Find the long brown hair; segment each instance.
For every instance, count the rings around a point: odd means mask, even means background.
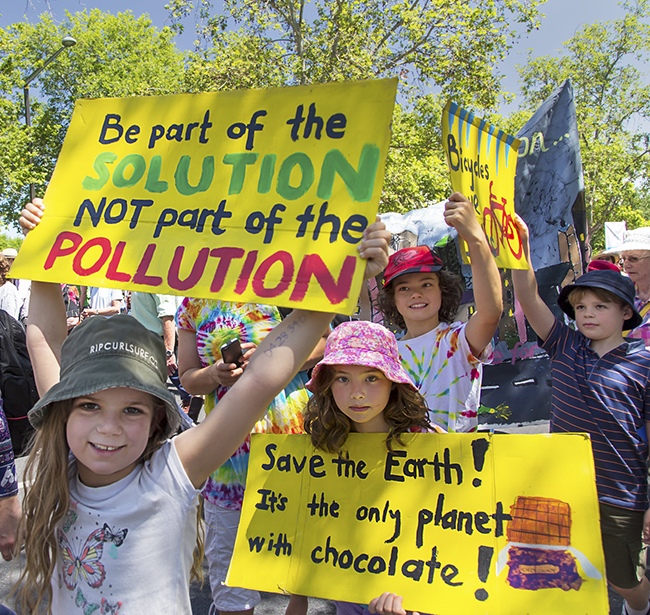
[[[341,450],[354,424],[336,405],[331,388],[335,375],[334,366],[323,365],[313,379],[310,387],[314,395],[309,399],[304,416],[304,428],[306,433],[310,434],[312,443],[315,448],[335,453]],[[386,441],[387,449],[392,450],[393,439],[402,444],[401,435],[414,429],[427,431],[432,429],[428,416],[428,410],[423,396],[409,384],[393,383],[388,402],[383,412],[384,417],[389,426]]]
[[[70,494],[69,487],[71,469],[69,465],[69,448],[66,438],[66,423],[72,407],[72,399],[53,403],[41,426],[34,434],[25,468],[25,495],[22,505],[23,513],[19,524],[17,546],[24,544],[26,562],[15,588],[21,612],[34,613],[51,600],[51,581],[55,568],[57,549],[55,527],[62,521],[68,510]]]
[[[21,613],[36,613],[52,600],[51,582],[55,569],[58,547],[55,530],[62,522],[69,508],[70,498],[70,481],[74,477],[75,465],[70,463],[70,450],[66,436],[66,426],[74,400],[54,401],[46,413],[43,422],[36,431],[32,439],[24,473],[25,495],[22,505],[23,514],[19,523],[15,557],[23,543],[25,550],[25,566],[11,593],[16,595]],[[152,431],[140,461],[146,461],[165,441],[166,417],[164,403],[154,397],[154,411],[152,419]],[[191,578],[203,582],[202,562],[204,553],[204,536],[200,505],[197,512],[197,541],[191,571]]]

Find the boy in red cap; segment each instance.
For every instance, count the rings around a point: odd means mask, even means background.
[[[476,431],[483,363],[491,361],[491,341],[495,333],[503,310],[501,280],[487,240],[476,216],[474,206],[461,193],[453,193],[445,205],[444,217],[447,224],[454,227],[468,245],[472,271],[474,297],[476,310],[467,323],[455,321],[465,285],[458,276],[446,270],[440,257],[427,246],[405,248],[392,254],[384,274],[384,285],[379,294],[380,307],[388,319],[404,329],[405,333],[398,343],[403,365],[427,402],[431,422],[449,432]]]
[[[551,358],[552,386],[551,432],[588,432],[592,442],[607,581],[625,599],[623,615],[649,615],[650,581],[644,576],[646,543],[650,542],[650,512],[647,481],[648,439],[650,432],[650,351],[646,350],[643,340],[625,340],[622,331],[638,326],[642,318],[634,306],[635,288],[631,280],[615,270],[591,270],[563,288],[558,298],[558,306],[576,322],[576,330],[559,321],[540,297],[533,269],[512,271],[514,291],[528,321]],[[529,261],[528,229],[521,218],[516,218],[526,257]]]

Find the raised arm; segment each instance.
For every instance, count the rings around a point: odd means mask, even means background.
[[[244,440],[253,426],[277,394],[286,386],[308,357],[332,318],[332,314],[296,310],[269,333],[257,349],[243,374],[221,400],[217,406],[200,425],[176,437],[176,448],[188,475],[195,486],[200,486],[210,473],[225,461]]]
[[[31,286],[30,305],[30,314],[26,331],[27,344],[38,391],[41,396],[59,381],[60,352],[67,335],[67,327],[65,305],[59,284],[39,282],[34,281]],[[19,222],[25,234],[39,224],[44,208],[42,199],[34,199],[33,203],[28,203],[22,211]]]
[[[268,334],[253,355],[246,369],[239,379],[220,401],[215,410],[198,426],[176,437],[175,441],[177,451],[189,477],[195,486],[200,486],[212,471],[228,459],[245,438],[276,395],[284,388],[305,363],[316,345],[325,332],[333,314],[295,310]],[[390,235],[382,223],[376,222],[367,229],[359,252],[362,257],[367,259],[366,277],[373,277],[386,266],[388,257],[388,242]]]
[[[540,297],[537,283],[530,259],[529,230],[522,218],[516,215],[515,219],[520,235],[525,256],[530,266],[528,270],[512,270],[513,287],[516,298],[519,302],[530,325],[540,339],[545,340],[548,336],[555,321],[555,317],[549,308]]]
[[[476,356],[480,355],[493,338],[499,323],[503,310],[501,278],[484,233],[477,219],[474,207],[461,193],[453,193],[445,206],[445,221],[456,229],[463,240],[467,243],[470,255],[476,312],[470,318],[466,328],[466,337],[472,351]]]

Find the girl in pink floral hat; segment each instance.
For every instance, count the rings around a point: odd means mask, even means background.
[[[308,403],[304,426],[315,448],[332,452],[340,452],[350,432],[369,433],[386,433],[386,445],[389,450],[395,440],[399,442],[402,434],[412,432],[443,431],[429,422],[427,404],[402,366],[395,335],[381,325],[364,321],[343,322],[331,332],[327,340],[324,357],[314,368],[311,379],[306,386],[313,394]],[[369,615],[368,606],[336,601],[337,615]],[[387,607],[377,598],[371,605],[372,613]],[[292,612],[298,612],[299,596],[292,596]],[[306,612],[306,605],[303,601],[301,612]]]
[[[314,368],[307,387],[313,394],[309,401],[305,415],[305,431],[310,434],[314,447],[331,452],[338,452],[344,444],[350,432],[370,433],[386,432],[386,445],[391,448],[393,440],[399,440],[402,433],[428,431],[432,430],[425,401],[402,366],[395,336],[388,329],[378,324],[364,321],[342,322],[328,337],[324,357]]]

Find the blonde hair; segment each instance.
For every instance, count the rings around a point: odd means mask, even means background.
[[[66,424],[72,408],[73,400],[65,400],[52,403],[46,412],[43,422],[32,438],[24,473],[25,495],[22,506],[23,513],[19,525],[15,556],[23,543],[25,550],[25,566],[11,593],[16,596],[21,613],[35,613],[47,605],[52,599],[51,581],[54,574],[58,550],[56,529],[63,521],[69,509],[70,495],[70,481],[74,477],[75,465],[69,463],[70,451],[66,436]],[[152,431],[140,461],[146,461],[165,441],[165,407],[163,402],[154,397],[154,413],[152,421]],[[204,528],[202,522],[202,505],[197,507],[197,541],[191,569],[191,579],[203,583]]]
[[[588,293],[592,293],[594,295],[601,301],[607,303],[614,303],[618,305],[622,308],[627,307],[632,307],[627,302],[613,293],[605,289],[597,287],[582,286],[578,286],[570,292],[567,299],[571,306],[575,308],[575,305],[582,300]]]

